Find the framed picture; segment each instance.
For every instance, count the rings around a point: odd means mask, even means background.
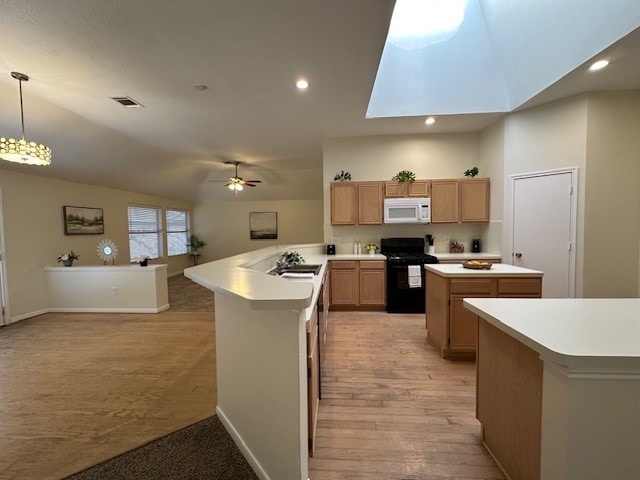
[[[250,239],[254,240],[271,239],[277,239],[277,212],[250,212]]]
[[[65,235],[81,235],[104,234],[104,228],[103,209],[99,208],[94,208],[70,206],[63,206],[63,213],[64,231]]]

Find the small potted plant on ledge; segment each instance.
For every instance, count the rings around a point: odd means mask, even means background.
[[[138,263],[141,267],[145,267],[148,266],[148,261],[150,257],[146,255],[142,254],[144,255],[140,255],[134,259],[134,262]]]
[[[379,248],[379,246],[375,243],[369,243],[367,244],[366,244],[365,248],[368,252],[370,255],[374,255]]]
[[[395,174],[392,178],[392,180],[402,183],[405,182],[411,182],[415,181],[415,173],[411,171],[406,170],[402,170]]]
[[[75,259],[76,261],[79,257],[79,255],[74,253],[72,249],[68,253],[61,255],[57,257],[58,262],[61,263],[66,267],[71,267]]]
[[[207,245],[207,243],[202,240],[195,234],[191,234],[187,246],[191,249],[189,254],[192,258],[194,267],[198,262],[198,257],[200,256],[199,249]]]

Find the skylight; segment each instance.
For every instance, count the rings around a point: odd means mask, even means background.
[[[601,0],[581,3],[577,8],[575,0],[554,0],[548,3],[534,0],[397,0],[365,118],[491,113],[512,111],[562,78],[632,31],[640,26],[640,11],[637,0]]]
[[[401,48],[408,50],[420,49],[445,40],[453,36],[463,21],[467,0],[397,0],[390,25],[387,41]]]

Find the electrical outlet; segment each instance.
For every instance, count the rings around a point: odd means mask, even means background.
[[[112,287],[112,291],[113,295],[118,295],[119,293],[118,287]]]
[[[347,243],[351,244],[354,243],[354,237],[347,237]]]
[[[445,236],[444,239],[445,243],[448,244],[449,244],[450,239],[449,236]]]

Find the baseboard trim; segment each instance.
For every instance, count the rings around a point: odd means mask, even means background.
[[[169,304],[166,304],[158,308],[81,308],[49,308],[43,313],[87,313],[146,313],[153,314],[169,309]]]
[[[216,414],[225,428],[233,439],[237,446],[256,474],[261,480],[271,480],[269,476],[258,461],[232,424],[218,405],[216,408]]]
[[[48,313],[51,310],[47,309],[43,309],[27,313],[25,314],[19,315],[6,319],[8,324],[14,323],[22,320],[30,318]]]

